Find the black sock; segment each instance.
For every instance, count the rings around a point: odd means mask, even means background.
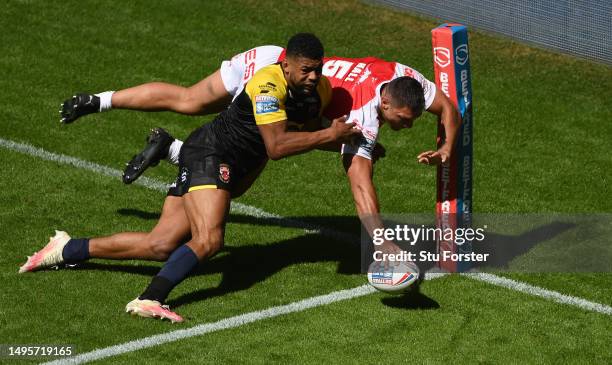
[[[184,244],[173,252],[158,274],[153,279],[143,294],[139,298],[159,301],[160,303],[164,303],[168,295],[172,289],[186,278],[191,270],[197,266],[199,261],[197,257],[190,247]]]
[[[144,300],[154,300],[159,302],[164,303],[168,295],[175,285],[169,280],[163,277],[158,275],[153,278],[151,282],[143,293],[139,297],[139,299]]]
[[[90,258],[89,251],[89,238],[80,238],[78,239],[70,239],[68,243],[64,247],[62,252],[62,256],[65,263],[70,264],[78,263],[86,260]]]

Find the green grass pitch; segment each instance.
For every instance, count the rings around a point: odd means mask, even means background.
[[[328,55],[359,57],[371,55],[408,64],[433,80],[430,32],[439,23],[353,1],[301,1],[289,2],[176,0],[115,2],[10,0],[0,3],[0,101],[0,137],[118,169],[143,146],[144,137],[150,127],[163,126],[180,138],[212,117],[189,117],[168,113],[142,113],[118,111],[86,117],[69,126],[59,125],[59,103],[74,92],[115,90],[155,80],[191,85],[218,68],[221,61],[242,50],[265,44],[284,45],[293,32],[312,31],[321,37]],[[227,229],[226,248],[174,291],[168,300],[188,322],[180,325],[133,318],[122,312],[126,303],[138,295],[162,264],[153,262],[96,260],[75,269],[17,275],[26,255],[41,247],[56,228],[78,237],[151,229],[156,220],[165,194],[139,186],[123,186],[121,180],[0,148],[0,282],[0,344],[73,344],[80,353],[178,329],[222,319],[364,284],[365,278],[359,271],[359,250],[353,245],[240,213],[232,214]],[[377,293],[101,360],[105,363],[334,363],[612,363],[612,318],[455,275],[424,283],[417,305]],[[469,34],[474,106],[474,211],[502,213],[540,212],[583,213],[612,213],[612,159],[609,146],[612,135],[612,69],[473,31]],[[284,216],[357,235],[359,227],[347,182],[337,154],[314,152],[271,163],[257,183],[239,202]],[[416,164],[416,154],[435,146],[435,119],[424,115],[412,130],[394,134],[384,127],[380,140],[387,148],[387,157],[376,165],[375,179],[383,213],[432,212],[435,204],[435,169]],[[612,306],[611,274],[570,274],[506,275],[514,279]],[[164,163],[146,176],[169,182],[177,172]]]

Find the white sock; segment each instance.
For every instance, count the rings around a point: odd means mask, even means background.
[[[179,161],[179,156],[180,150],[183,144],[183,141],[176,139],[175,139],[170,146],[168,155],[166,159],[169,163],[176,165],[178,165]]]
[[[102,112],[107,111],[112,109],[112,95],[113,95],[115,91],[108,91],[96,94],[94,94],[100,98],[100,110],[98,111]]]

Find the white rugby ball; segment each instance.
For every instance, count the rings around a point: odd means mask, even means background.
[[[419,269],[415,263],[408,261],[404,261],[393,263],[379,261],[375,261],[369,266],[367,275],[369,284],[381,291],[388,293],[399,294],[408,291],[412,285],[418,281],[419,277]]]

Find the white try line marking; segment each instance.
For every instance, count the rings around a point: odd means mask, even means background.
[[[244,314],[224,319],[217,322],[201,324],[189,329],[174,331],[137,340],[89,352],[73,357],[52,362],[48,364],[65,364],[82,363],[154,346],[184,338],[196,336],[224,329],[236,327],[264,319],[328,304],[339,301],[364,296],[376,291],[369,286],[365,285],[356,288],[343,290],[264,310]],[[532,295],[552,300],[556,302],[612,316],[612,307],[571,296],[490,274],[479,274],[466,274],[467,277]],[[29,145],[0,138],[0,146],[10,150],[47,160],[70,165],[104,175],[115,177],[121,177],[122,171],[62,154],[57,154]],[[303,229],[309,233],[316,233],[333,238],[351,242],[360,239],[355,236],[269,213],[255,207],[233,202],[232,211],[256,217],[277,220],[279,224]],[[154,179],[143,177],[134,183],[151,189],[163,192],[167,191],[167,185]],[[434,279],[445,275],[436,273],[427,273],[426,279]]]
[[[0,146],[10,150],[18,152],[45,160],[73,166],[85,170],[112,177],[121,178],[123,171],[109,167],[66,155],[53,153],[30,145],[0,138]],[[276,221],[282,226],[298,228],[302,228],[308,233],[321,234],[328,237],[344,241],[353,242],[359,242],[359,236],[356,236],[300,221],[295,220],[270,213],[258,208],[237,202],[232,202],[231,207],[231,212],[236,213],[243,214],[259,218],[265,218],[269,220]],[[169,184],[164,183],[158,180],[142,176],[132,184],[143,186],[147,188],[165,193],[168,191]]]
[[[575,306],[589,311],[598,312],[603,314],[612,315],[612,307],[598,303],[592,302],[582,298],[570,296],[553,291],[538,287],[525,283],[487,273],[472,273],[468,274],[462,274],[468,277],[495,285],[511,289],[517,291],[544,298],[560,303]]]
[[[355,288],[337,291],[324,295],[309,298],[289,304],[243,314],[223,319],[216,322],[202,324],[186,329],[173,331],[144,338],[88,352],[72,357],[45,363],[54,365],[75,364],[80,364],[147,348],[159,345],[226,329],[237,327],[258,321],[291,313],[300,312],[312,308],[322,306],[336,302],[356,298],[374,293],[376,289],[367,284]],[[430,280],[438,278],[446,274],[431,273],[426,275],[425,279]]]

